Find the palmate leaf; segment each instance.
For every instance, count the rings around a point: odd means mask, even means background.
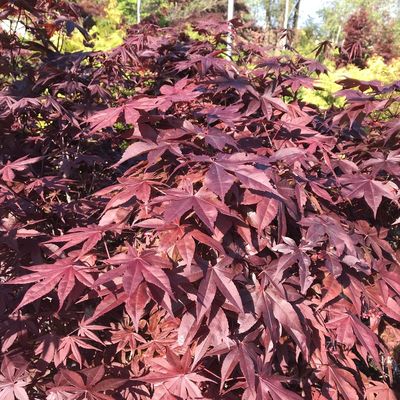
[[[261,283],[253,275],[253,280],[255,285],[255,289],[252,295],[254,303],[255,311],[258,317],[262,317],[265,327],[272,341],[276,339],[279,335],[280,326],[291,336],[293,340],[302,352],[304,357],[307,359],[309,358],[308,342],[307,331],[300,320],[298,312],[290,302],[283,297],[283,294],[270,276],[266,273],[262,275]]]
[[[292,304],[282,297],[280,293],[276,290],[271,289],[267,291],[267,296],[270,300],[273,315],[292,338],[297,345],[301,350],[305,358],[308,360],[309,356],[308,339],[305,330],[295,309]]]
[[[159,357],[152,360],[151,365],[151,372],[147,375],[141,378],[144,382],[155,384],[155,390],[157,395],[163,397],[169,394],[181,399],[190,399],[201,398],[202,394],[199,385],[204,382],[212,382],[212,380],[201,374],[192,366],[192,357],[188,349],[181,358],[168,348],[164,358]]]
[[[258,162],[261,164],[268,164],[268,160],[261,157],[253,157],[243,153],[237,153],[233,156],[221,155],[214,160],[205,156],[203,157],[192,157],[192,161],[211,163],[204,179],[204,185],[216,194],[223,200],[226,194],[237,179],[244,188],[266,192],[276,198],[284,199],[282,197],[273,186],[269,176],[266,172],[248,163]]]
[[[262,95],[260,102],[261,108],[263,112],[268,119],[271,119],[274,110],[277,110],[283,112],[288,112],[288,108],[284,101],[279,98],[275,97],[274,97],[269,93],[267,92]]]
[[[331,363],[326,365],[322,365],[317,372],[316,375],[321,378],[324,378],[325,380],[324,386],[322,390],[326,397],[338,397],[338,395],[342,396],[344,400],[350,400],[359,398],[359,392],[357,383],[353,375],[349,371],[334,364]]]
[[[329,215],[323,215],[321,216],[307,217],[300,220],[300,225],[307,227],[309,227],[305,236],[309,243],[313,245],[327,239],[330,241],[331,246],[335,249],[335,253],[339,256],[343,254],[346,250],[347,254],[356,255],[355,245],[352,238],[345,230],[341,220]]]
[[[258,362],[259,376],[259,380],[257,388],[257,400],[266,398],[270,398],[273,400],[299,400],[303,398],[284,387],[282,383],[290,382],[291,379],[283,376],[273,375],[271,373],[272,367],[267,363],[262,366],[262,362]]]
[[[256,384],[256,372],[255,365],[261,352],[254,344],[260,333],[260,330],[256,330],[244,336],[240,341],[231,339],[225,340],[208,352],[208,355],[225,355],[221,367],[221,389],[226,383],[233,372],[239,364],[241,371],[246,380],[246,383],[251,390],[255,392]]]
[[[175,298],[170,284],[169,278],[163,270],[163,268],[170,268],[169,263],[165,260],[158,256],[152,251],[143,251],[139,255],[134,247],[128,245],[128,252],[114,256],[106,262],[112,265],[119,265],[117,268],[109,270],[103,274],[94,282],[94,286],[99,286],[122,277],[123,290],[126,295],[124,299],[126,303],[128,312],[131,316],[137,328],[139,320],[145,308],[151,297],[156,299],[169,308],[163,299],[165,294],[170,300]],[[160,299],[155,295],[156,291],[152,293],[152,287],[156,288],[157,292],[162,294]],[[111,305],[113,308],[121,303],[118,300],[115,305]],[[150,289],[150,293],[145,289],[146,285]]]
[[[226,194],[232,186],[235,181],[236,180],[234,176],[225,171],[223,167],[217,164],[212,164],[209,169],[204,179],[204,186],[217,195],[223,200]]]
[[[395,260],[396,257],[393,252],[393,249],[390,245],[385,239],[387,238],[388,230],[383,228],[378,231],[375,227],[371,226],[367,221],[363,220],[359,220],[356,224],[356,231],[366,236],[367,244],[371,246],[374,252],[378,255],[380,259],[387,258],[383,256],[383,252],[388,253],[384,255]]]
[[[400,150],[392,151],[386,156],[383,153],[379,152],[372,154],[373,158],[367,160],[363,162],[362,167],[367,168],[371,167],[371,173],[375,176],[381,171],[385,171],[394,176],[398,176],[400,173],[400,169],[399,165],[400,161]]]
[[[159,110],[163,111],[167,111],[174,103],[192,101],[201,95],[201,91],[195,90],[200,88],[195,84],[189,83],[189,79],[185,78],[176,82],[174,86],[164,85],[160,88],[161,96],[158,96],[157,100],[158,104],[157,106]]]
[[[78,245],[83,244],[79,253],[79,257],[81,257],[92,250],[102,238],[105,231],[111,227],[103,227],[96,225],[92,226],[74,228],[70,230],[65,234],[59,237],[55,237],[45,243],[56,243],[65,242],[65,244],[54,253],[57,255],[59,255],[64,251]]]
[[[272,185],[270,180],[265,171],[259,170],[252,166],[242,166],[235,171],[235,175],[237,176],[241,183],[244,188],[260,191],[264,191],[273,195],[281,199],[283,198]]]
[[[228,134],[214,127],[208,127],[206,135],[204,138],[204,142],[216,149],[222,151],[225,146],[230,146],[237,149],[237,144],[235,140]],[[199,137],[203,137],[204,133],[202,133]]]
[[[132,99],[125,104],[119,107],[111,107],[97,112],[88,118],[87,121],[91,128],[90,134],[100,131],[104,128],[112,127],[121,117],[128,124],[136,124],[141,116],[140,112],[137,110],[149,111],[157,107],[158,103],[156,99],[145,97],[136,97],[138,98]]]
[[[199,74],[204,75],[211,69],[223,71],[224,72],[228,69],[232,69],[230,63],[226,60],[222,58],[218,57],[220,50],[216,51],[206,55],[194,54],[189,55],[189,60],[179,61],[175,64],[175,69],[180,72],[195,67],[199,73]]]
[[[97,325],[91,324],[86,321],[88,320],[81,320],[79,324],[78,335],[85,338],[90,339],[97,343],[104,344],[100,338],[95,334],[95,332],[104,331],[108,329],[108,327],[107,326]]]
[[[312,246],[306,244],[302,244],[298,246],[296,244],[292,239],[284,237],[283,239],[284,243],[274,246],[273,250],[285,254],[279,258],[277,268],[276,275],[281,278],[282,274],[286,269],[291,267],[297,262],[299,269],[299,273],[301,293],[305,294],[313,282],[310,271],[311,260],[309,255],[305,252],[313,250]]]
[[[356,339],[368,353],[372,358],[376,366],[379,367],[380,363],[380,359],[377,348],[379,345],[379,341],[375,334],[359,320],[356,316],[349,314],[343,314],[330,320],[326,326],[329,328],[336,328],[336,337],[337,341],[344,344],[350,348],[354,346]]]
[[[366,399],[369,400],[396,400],[396,393],[385,383],[381,382],[371,381],[369,385],[366,389]]]
[[[237,288],[233,281],[235,274],[227,268],[226,268],[233,260],[228,257],[226,257],[214,266],[210,266],[200,284],[197,296],[198,301],[196,309],[197,319],[200,320],[210,308],[218,289],[219,291],[224,297],[233,307],[237,313],[244,312],[242,301]]]
[[[73,335],[69,335],[62,337],[53,334],[49,334],[41,337],[39,343],[35,350],[35,355],[39,355],[44,362],[49,363],[53,362],[56,367],[67,364],[68,359],[72,360],[77,363],[82,367],[84,360],[82,350],[91,350],[98,351],[98,348],[88,343],[87,339]]]
[[[229,211],[226,206],[222,203],[210,192],[204,189],[201,189],[194,194],[192,186],[189,186],[184,189],[173,189],[167,190],[165,195],[153,199],[153,204],[164,203],[165,201],[165,209],[163,215],[166,222],[172,222],[178,219],[179,220],[188,210],[193,210],[203,223],[212,231],[214,230],[214,226],[218,213],[221,212],[229,214]]]
[[[203,109],[198,112],[198,115],[206,118],[208,124],[211,124],[219,120],[226,124],[228,126],[233,126],[233,122],[240,120],[242,117],[239,111],[242,107],[242,104],[236,104],[238,105],[233,105],[226,107],[210,105],[211,106],[204,106]]]
[[[124,281],[124,288],[128,293],[136,290],[142,281],[151,283],[173,296],[169,281],[165,273],[161,268],[169,268],[169,263],[158,256],[152,251],[145,251],[139,254],[134,247],[128,245],[128,252],[114,256],[106,262],[111,265],[119,265],[119,267],[110,270],[102,275],[94,282],[94,286],[100,286],[120,276],[127,277]]]
[[[15,364],[9,357],[4,357],[1,364],[0,371],[0,398],[6,400],[29,400],[28,394],[25,387],[29,384],[29,378],[26,369],[27,363],[21,365]]]
[[[33,272],[32,273],[7,281],[6,284],[13,285],[22,285],[30,283],[36,283],[26,291],[23,298],[15,310],[21,309],[24,306],[44,297],[57,287],[57,294],[59,301],[59,311],[78,282],[88,287],[92,287],[94,280],[92,274],[94,271],[91,267],[78,263],[73,259],[70,258],[58,259],[54,264],[43,264],[23,268]]]
[[[393,200],[397,199],[396,192],[398,189],[394,183],[387,184],[364,176],[342,176],[339,181],[345,187],[342,190],[343,195],[350,199],[357,198],[364,198],[366,202],[373,212],[375,218],[383,197]]]
[[[4,181],[9,182],[13,182],[15,175],[15,171],[23,171],[29,168],[29,166],[36,163],[42,159],[42,157],[38,157],[28,158],[28,155],[11,162],[9,161],[4,165],[0,167],[0,176]]]
[[[111,400],[114,398],[104,393],[107,392],[111,392],[125,383],[126,379],[112,378],[103,379],[105,373],[105,369],[103,365],[100,366],[83,370],[79,373],[71,370],[61,369],[59,373],[56,377],[56,384],[53,388],[49,389],[48,393],[58,395],[62,397],[74,399],[83,398],[87,398],[93,400]]]
[[[144,154],[148,153],[146,158],[150,164],[154,164],[165,152],[169,151],[173,154],[178,157],[182,155],[179,144],[175,143],[172,141],[165,140],[160,139],[158,143],[154,143],[149,141],[145,142],[140,141],[132,144],[126,149],[121,159],[115,164],[112,166],[116,167],[130,159],[137,157]]]
[[[92,133],[100,130],[107,127],[113,126],[117,121],[123,111],[123,107],[118,107],[113,109],[112,108],[108,108],[104,110],[98,112],[89,118],[88,118],[87,122],[91,125],[92,129]]]
[[[186,265],[190,266],[194,256],[196,247],[196,241],[206,246],[224,256],[225,251],[222,245],[216,240],[210,236],[196,229],[187,224],[167,223],[163,220],[158,218],[154,218],[135,223],[134,225],[138,227],[152,228],[157,231],[160,238],[161,244],[163,244],[165,239],[167,249],[173,246],[175,246]]]
[[[115,185],[110,186],[95,193],[94,196],[105,197],[108,195],[113,194],[104,210],[105,213],[107,210],[121,206],[135,197],[146,204],[149,201],[151,193],[151,188],[157,186],[158,182],[150,178],[148,179],[139,179],[136,177],[118,178],[119,183]]]
[[[256,209],[254,213],[252,212],[248,214],[249,222],[252,226],[256,228],[259,236],[263,236],[265,228],[269,226],[278,215],[280,207],[280,201],[274,198],[270,197],[266,197],[256,193],[246,190],[244,194],[243,204],[250,205],[256,204]]]
[[[217,87],[217,93],[221,91],[226,90],[234,89],[242,96],[247,93],[251,94],[257,98],[259,94],[254,89],[250,83],[248,79],[240,77],[234,77],[233,73],[228,71],[225,76],[215,77],[217,78],[212,78],[204,83]]]
[[[117,346],[116,352],[122,352],[128,350],[134,352],[137,348],[139,344],[146,344],[146,341],[140,334],[136,333],[132,326],[129,323],[129,319],[128,322],[126,317],[122,323],[113,324],[113,328],[111,332],[111,342],[118,345]]]

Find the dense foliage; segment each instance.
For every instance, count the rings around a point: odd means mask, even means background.
[[[344,27],[344,41],[340,48],[340,53],[338,59],[338,65],[345,65],[351,63],[361,68],[365,68],[368,60],[373,54],[382,56],[387,61],[389,61],[397,56],[398,52],[394,36],[395,29],[389,18],[384,26],[380,26],[377,30],[366,8],[361,8],[349,17]]]
[[[362,68],[364,67],[367,59],[371,55],[372,49],[372,34],[373,24],[366,9],[362,8],[350,16],[344,27],[345,36],[343,45],[341,47],[341,51],[339,59],[339,63],[352,63]]]
[[[338,44],[344,39],[345,33],[343,28],[350,15],[356,14],[358,10],[363,8],[368,11],[369,18],[373,24],[373,33],[378,33],[384,31],[387,27],[391,26],[394,37],[397,44],[399,43],[400,27],[400,3],[396,0],[328,0],[321,3],[319,11],[318,9],[319,20],[311,19],[306,23],[307,29],[314,28],[313,35],[322,40],[330,39]]]
[[[203,41],[190,39],[178,30],[144,23],[129,30],[125,43],[109,52],[59,53],[51,38],[62,30],[83,29],[73,18],[79,17],[67,3],[49,0],[0,2],[3,18],[17,19],[29,28],[27,35],[1,32],[0,155],[0,263],[2,283],[0,287],[0,398],[64,400],[81,399],[304,399],[395,399],[399,358],[400,288],[398,241],[400,167],[398,97],[399,83],[385,85],[348,79],[340,81],[347,104],[323,111],[298,99],[299,88],[313,86],[310,74],[326,72],[319,62],[301,57],[270,57],[266,50],[235,37],[234,62],[222,53],[227,25],[207,18],[192,28],[201,34],[213,32]]]
[[[151,16],[157,16],[160,25],[170,25],[175,23],[179,20],[195,17],[209,13],[219,13],[225,16],[227,11],[227,0],[182,0],[178,1],[174,0],[144,0],[140,2],[140,14],[142,19]],[[122,12],[124,17],[129,23],[137,23],[138,0],[117,0],[119,6]],[[245,0],[235,0],[235,14],[248,17],[248,10],[245,3],[249,2]]]
[[[344,79],[349,78],[364,81],[371,81],[376,80],[388,84],[397,80],[400,74],[400,59],[395,59],[390,62],[385,62],[383,57],[373,56],[368,59],[364,68],[360,68],[351,63],[337,69],[334,59],[327,60],[324,64],[327,68],[328,72],[325,74],[321,74],[315,79],[315,83],[318,87],[318,91],[313,88],[302,88],[300,91],[300,96],[303,101],[316,105],[324,109],[328,108],[334,105],[342,107],[347,99],[343,96],[337,95],[337,92],[341,90],[341,85],[336,83]]]

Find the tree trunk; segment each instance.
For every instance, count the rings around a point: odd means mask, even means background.
[[[141,21],[141,0],[137,0],[137,23],[138,25]]]
[[[230,58],[232,55],[232,26],[233,25],[229,24],[229,30],[227,38],[227,53]],[[228,22],[233,19],[234,15],[234,0],[228,0],[227,18]]]
[[[334,43],[338,46],[339,46],[339,42],[342,26],[340,25],[339,24],[336,36],[335,41]]]
[[[234,16],[234,0],[228,0],[227,16],[227,20],[230,21]]]
[[[294,13],[293,18],[292,29],[296,30],[298,27],[299,14],[300,10],[300,6],[301,0],[297,0],[294,9]]]
[[[288,29],[289,11],[289,0],[285,0],[284,16],[283,23],[283,29],[286,30]]]
[[[284,10],[283,19],[282,29],[285,31],[288,29],[289,13],[289,1],[291,0],[284,0],[285,2]],[[284,49],[287,43],[287,32],[285,32],[281,33],[284,35],[279,41],[278,45],[278,49]]]
[[[271,29],[272,29],[272,25],[271,0],[265,0],[265,4],[266,24],[266,28]]]

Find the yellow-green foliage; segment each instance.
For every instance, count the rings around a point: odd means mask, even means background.
[[[105,18],[101,19],[92,29],[90,33],[95,37],[94,42],[94,50],[110,50],[118,45],[122,44],[125,33],[121,28],[121,24],[123,15],[122,11],[119,6],[117,0],[108,0],[108,4],[105,10],[106,14]]]
[[[123,42],[125,32],[119,29],[114,30],[105,34],[98,26],[94,26],[91,30],[90,34],[96,38],[93,41],[94,46],[93,49],[99,51],[101,50],[106,51],[110,50],[122,44]]]
[[[187,34],[190,39],[199,41],[208,40],[212,40],[212,39],[211,35],[209,38],[207,35],[203,35],[199,33],[193,29],[192,25],[186,23],[184,31],[186,35]]]
[[[122,13],[117,0],[108,0],[108,4],[105,10],[105,17],[98,20],[89,33],[93,39],[90,47],[84,46],[82,34],[75,29],[70,37],[64,37],[64,43],[63,50],[67,52],[83,51],[87,50],[104,51],[110,50],[122,44],[125,32],[121,27],[122,19]],[[57,36],[54,40],[58,40]]]
[[[327,67],[329,71],[328,75],[321,75],[316,81],[318,87],[323,90],[302,89],[301,96],[305,101],[316,105],[322,108],[327,108],[333,104],[340,106],[344,103],[344,97],[335,97],[334,93],[341,90],[341,86],[334,83],[347,77],[365,81],[378,80],[385,83],[389,83],[400,79],[400,59],[395,59],[387,65],[382,57],[374,56],[369,59],[367,63],[367,68],[361,69],[353,65],[348,66],[336,69],[333,63],[327,63]]]

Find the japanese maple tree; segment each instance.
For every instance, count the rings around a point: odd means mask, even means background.
[[[300,87],[313,87],[315,76],[327,71],[319,62],[296,55],[278,57],[242,38],[240,24],[236,20],[232,60],[224,53],[227,24],[211,19],[192,22],[198,39],[190,39],[181,26],[161,28],[147,21],[130,29],[123,45],[109,52],[62,53],[57,40],[77,28],[85,40],[91,40],[80,24],[79,9],[63,0],[0,1],[1,19],[18,20],[27,30],[26,37],[13,30],[0,31],[0,79],[0,274],[0,398],[9,400],[204,399],[288,400],[301,399],[393,399],[398,396],[400,323],[399,226],[400,165],[399,82],[389,84],[343,79],[340,94],[346,98],[345,106],[322,111],[301,99]]]

